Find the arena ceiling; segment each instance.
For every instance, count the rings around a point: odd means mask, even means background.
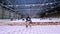
[[[31,15],[29,16],[33,15],[31,16],[36,15],[38,14],[36,13],[46,12],[48,8],[53,8],[51,9],[55,8],[56,4],[54,3],[60,3],[60,0],[7,0],[3,2],[4,5],[8,7],[13,8],[13,10],[19,13],[22,13],[24,15]]]

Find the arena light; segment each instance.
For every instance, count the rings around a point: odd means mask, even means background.
[[[49,3],[46,3],[47,6]]]
[[[15,9],[18,10],[41,10],[39,9]]]
[[[55,7],[50,7],[53,8]]]
[[[31,6],[36,6],[34,4]]]
[[[24,5],[27,6],[32,6],[30,5]]]
[[[43,6],[46,4],[41,4]]]
[[[50,3],[48,4],[52,4],[54,3]]]

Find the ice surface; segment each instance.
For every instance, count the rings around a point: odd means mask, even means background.
[[[25,26],[0,26],[0,34],[60,34],[60,25],[49,25],[45,26],[34,26],[26,28]]]

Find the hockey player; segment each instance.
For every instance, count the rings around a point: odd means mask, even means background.
[[[26,18],[26,22],[30,22],[29,23],[28,25],[26,25],[27,28],[28,26],[29,25],[31,26],[30,27],[32,26],[29,24],[33,24],[32,23],[31,18],[29,16]]]

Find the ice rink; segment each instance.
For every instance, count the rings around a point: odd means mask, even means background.
[[[39,25],[35,26],[30,26],[32,27],[28,26],[26,29],[26,26],[8,26],[2,25],[4,26],[0,26],[0,34],[60,34],[60,25],[40,25],[38,26]],[[40,22],[38,21],[43,22],[48,22],[55,21],[53,22],[58,21],[59,23],[60,19],[59,19],[56,18],[51,20],[47,19],[41,19],[43,20],[38,19],[34,19],[31,21],[36,22]],[[8,23],[11,22],[24,22],[26,21],[18,20],[12,20],[14,21],[6,20],[0,20],[0,22],[5,22],[3,23],[8,22]]]
[[[0,34],[60,34],[60,25],[44,25],[46,26],[42,25],[44,26],[34,26],[26,28],[26,26],[0,26]]]

